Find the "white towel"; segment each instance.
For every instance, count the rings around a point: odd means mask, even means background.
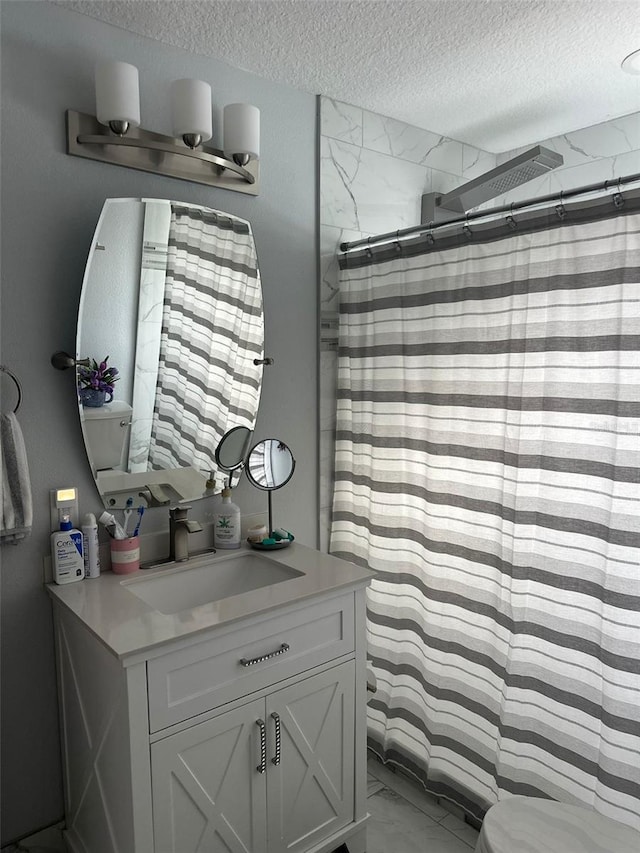
[[[2,474],[1,486],[2,490],[2,515],[0,519],[0,543],[9,542],[15,544],[30,533],[33,520],[31,487],[25,446],[22,431],[14,413],[0,415],[0,426]]]

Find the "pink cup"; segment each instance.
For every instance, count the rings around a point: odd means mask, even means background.
[[[111,561],[112,571],[117,574],[125,574],[137,571],[140,566],[140,558],[139,537],[135,536],[125,539],[111,539],[110,545]]]

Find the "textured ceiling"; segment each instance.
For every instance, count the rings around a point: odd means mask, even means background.
[[[640,110],[640,77],[621,72],[621,59],[640,47],[640,0],[357,0],[107,0],[69,0],[61,5],[128,30],[198,54],[211,55],[234,66],[311,93],[329,96],[469,143],[498,153]]]

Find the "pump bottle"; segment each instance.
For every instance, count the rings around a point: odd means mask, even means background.
[[[51,535],[53,574],[54,581],[59,585],[81,580],[85,577],[83,553],[83,537],[81,531],[73,528],[69,514],[64,513],[61,518],[60,529]]]
[[[240,508],[231,501],[231,490],[227,481],[225,481],[225,487],[222,492],[222,500],[217,510],[214,515],[214,547],[217,549],[235,549],[240,547]]]

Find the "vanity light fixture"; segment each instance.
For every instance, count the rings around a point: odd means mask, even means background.
[[[171,103],[174,138],[140,128],[138,72],[134,66],[123,62],[102,62],[96,67],[96,116],[67,110],[67,153],[72,155],[254,195],[259,193],[259,152],[260,116],[258,108],[249,104],[229,104],[223,110],[224,151],[203,146],[212,136],[211,86],[202,80],[182,79],[173,81],[171,88]]]

